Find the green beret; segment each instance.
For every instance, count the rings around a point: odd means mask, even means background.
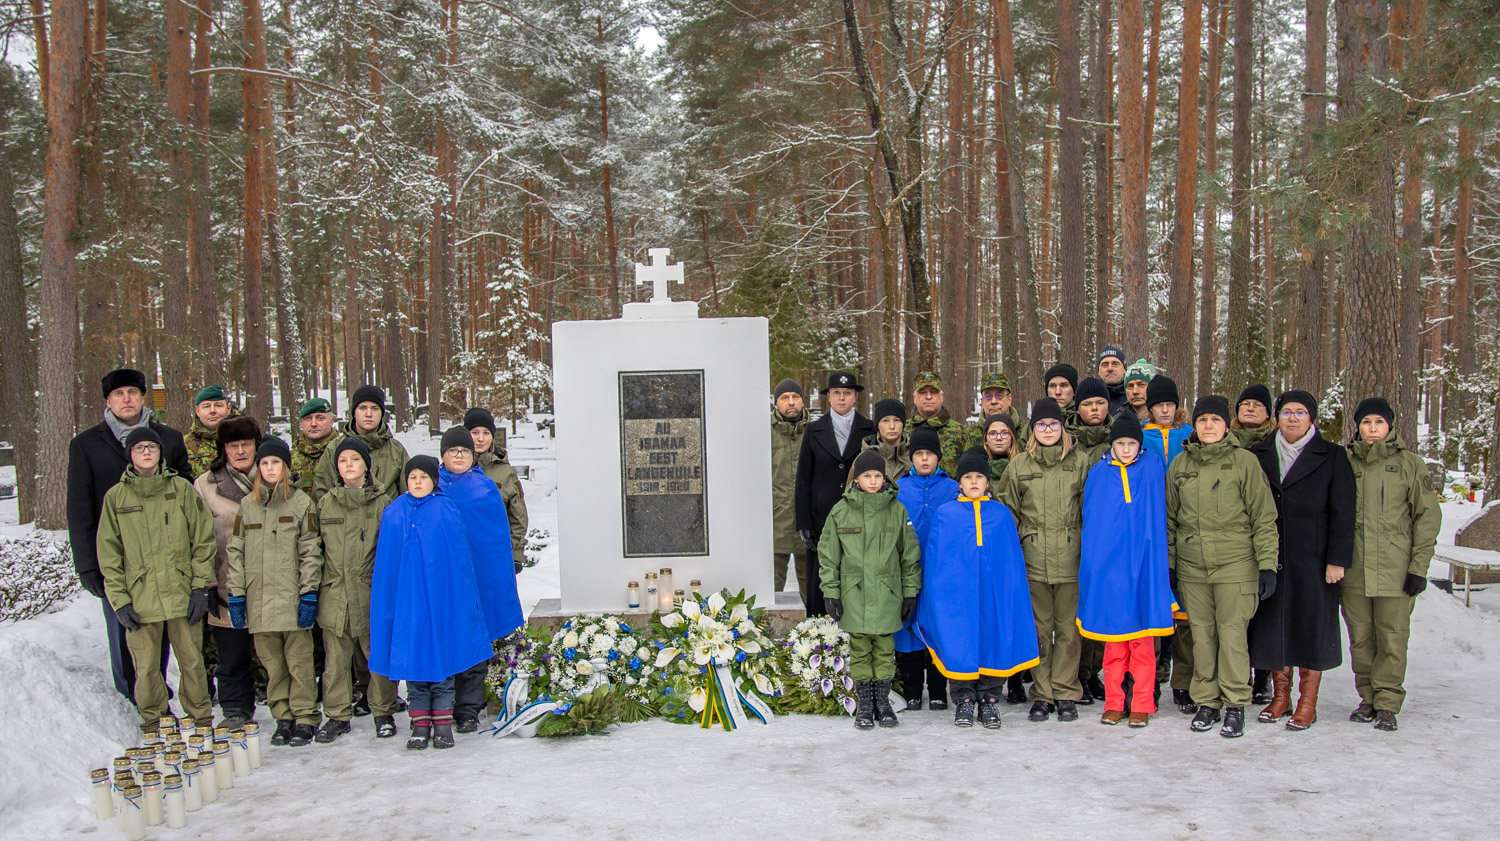
[[[227,398],[224,389],[219,385],[207,385],[196,394],[193,402],[195,406],[207,400],[223,400]]]
[[[301,407],[298,414],[299,419],[305,418],[311,414],[319,412],[331,412],[332,408],[330,403],[327,399],[319,397],[315,397],[306,401]]]

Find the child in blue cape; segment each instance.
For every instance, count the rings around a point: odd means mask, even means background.
[[[407,682],[412,735],[407,744],[408,749],[451,748],[455,675],[491,658],[493,652],[466,528],[459,506],[439,488],[439,463],[431,456],[416,456],[406,463],[407,492],[396,498],[382,513],[372,585],[369,669],[373,672]]]
[[[464,520],[489,639],[496,640],[504,638],[521,626],[524,619],[518,596],[506,505],[497,485],[479,468],[472,435],[463,425],[446,430],[441,439],[442,466],[439,472],[439,487],[458,507]],[[456,675],[454,714],[456,730],[461,733],[476,732],[484,701],[488,663],[487,659]]]
[[[911,434],[907,449],[913,465],[897,482],[898,500],[906,509],[925,557],[933,514],[939,506],[953,500],[959,493],[959,485],[938,466],[941,452],[940,441],[936,430],[928,426],[920,426]],[[911,623],[907,621],[895,636],[897,673],[907,710],[921,710],[922,692],[925,677],[930,708],[936,710],[947,709],[947,682],[934,663],[928,650],[911,631]]]
[[[961,456],[957,466],[961,496],[942,505],[933,516],[928,539],[931,555],[924,553],[924,585],[916,616],[916,633],[929,648],[938,668],[949,681],[948,690],[955,705],[955,726],[973,726],[977,701],[980,723],[991,729],[1000,727],[999,702],[1008,677],[1039,664],[1039,648],[1025,564],[1014,518],[1007,506],[989,497],[989,460],[981,447],[973,447]]]
[[[1114,421],[1110,435],[1111,457],[1092,468],[1084,489],[1080,572],[1079,631],[1084,637],[1104,642],[1103,674],[1106,707],[1100,722],[1112,726],[1125,718],[1126,701],[1122,684],[1128,672],[1133,682],[1128,726],[1145,727],[1155,710],[1156,662],[1155,637],[1171,635],[1176,604],[1169,583],[1165,497],[1165,464],[1153,453],[1141,452],[1142,429],[1134,414],[1125,412]]]

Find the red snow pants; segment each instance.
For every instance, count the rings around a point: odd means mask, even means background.
[[[1103,681],[1105,689],[1105,709],[1124,712],[1125,708],[1123,682],[1127,671],[1134,680],[1131,707],[1131,712],[1153,714],[1157,711],[1154,696],[1156,665],[1155,640],[1148,636],[1125,641],[1110,641],[1105,644],[1103,660]]]

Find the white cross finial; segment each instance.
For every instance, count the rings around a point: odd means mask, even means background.
[[[648,252],[650,265],[635,263],[636,284],[653,283],[652,303],[671,303],[668,291],[668,282],[684,283],[683,262],[669,265],[666,262],[671,250],[667,248],[650,248]]]

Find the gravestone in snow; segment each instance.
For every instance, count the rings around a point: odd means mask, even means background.
[[[761,605],[773,606],[771,484],[765,384],[769,381],[768,323],[763,317],[698,319],[696,302],[670,300],[667,285],[684,280],[682,263],[666,265],[669,249],[650,249],[650,265],[636,264],[636,282],[653,284],[651,301],[625,304],[620,320],[560,322],[553,325],[553,349],[561,603],[540,602],[532,618],[600,611],[625,612],[629,581],[645,582],[645,572],[672,568],[674,588],[686,590],[691,579],[701,580],[704,594],[724,588],[758,596]]]

